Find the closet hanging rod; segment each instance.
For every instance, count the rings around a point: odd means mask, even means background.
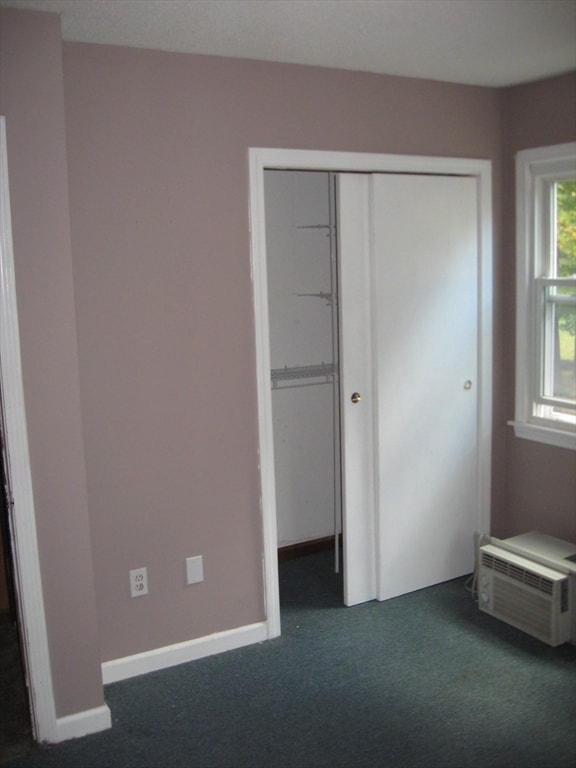
[[[278,380],[296,378],[302,378],[319,377],[329,375],[333,375],[337,369],[334,363],[323,363],[307,366],[286,366],[271,370],[271,376],[273,380]]]
[[[306,387],[323,386],[330,384],[334,384],[334,377],[331,377],[324,380],[308,381],[303,380],[299,383],[296,383],[288,381],[272,382],[272,391],[277,391],[287,389],[304,388]]]
[[[292,294],[298,297],[307,297],[320,298],[326,300],[326,306],[332,306],[332,302],[337,298],[334,294],[320,291],[322,292],[316,293],[298,293]]]
[[[272,369],[271,374],[271,379],[273,388],[278,388],[280,384],[284,384],[285,382],[306,381],[311,384],[316,383],[332,383],[337,375],[337,366],[332,363],[328,364],[322,363],[320,365],[306,366],[296,366],[290,367],[286,366],[282,368]],[[313,379],[319,380],[314,383]]]

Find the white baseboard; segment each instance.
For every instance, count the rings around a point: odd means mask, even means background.
[[[57,718],[54,742],[60,742],[84,736],[106,730],[111,727],[111,713],[107,705],[102,706],[59,718]]]
[[[103,684],[108,684],[209,656],[267,640],[269,636],[266,621],[221,632],[184,642],[121,658],[103,662],[102,667]]]

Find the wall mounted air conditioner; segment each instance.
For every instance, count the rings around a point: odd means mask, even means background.
[[[575,599],[573,578],[567,573],[508,550],[504,542],[485,544],[479,549],[478,602],[481,610],[515,627],[552,646],[557,646],[571,640],[572,620]]]

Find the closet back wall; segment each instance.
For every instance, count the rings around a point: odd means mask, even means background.
[[[339,503],[339,459],[335,462],[338,443],[335,410],[338,406],[337,373],[337,300],[335,234],[328,172],[270,171],[265,172],[266,236],[271,366],[273,387],[272,398],[278,539],[278,547],[334,535],[336,508]]]

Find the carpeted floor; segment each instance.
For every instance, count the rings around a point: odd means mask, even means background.
[[[33,745],[24,678],[17,629],[11,617],[7,613],[0,615],[0,764],[15,756],[31,751]]]
[[[281,563],[282,636],[275,640],[108,686],[105,694],[113,715],[113,728],[107,732],[42,749],[8,763],[9,768],[563,768],[572,767],[576,753],[576,649],[568,645],[553,649],[479,612],[461,579],[382,603],[374,602],[352,608],[342,608],[341,578],[332,572],[329,552]]]

